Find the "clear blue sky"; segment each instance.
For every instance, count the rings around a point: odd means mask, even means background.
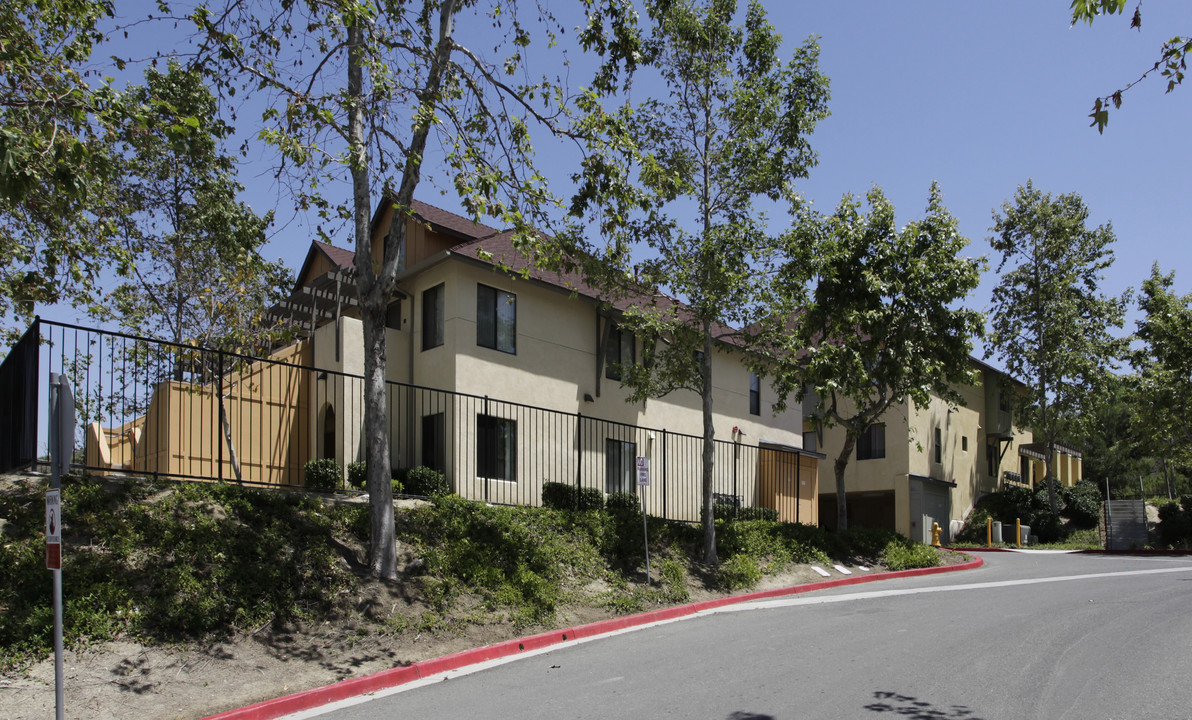
[[[768,2],[771,22],[784,36],[786,50],[812,33],[820,37],[822,71],[831,78],[831,113],[811,137],[821,162],[798,188],[824,212],[830,211],[846,191],[859,195],[878,184],[896,205],[900,224],[922,215],[931,181],[940,181],[947,205],[957,218],[974,255],[987,255],[991,213],[1030,178],[1046,193],[1079,193],[1090,207],[1092,224],[1111,222],[1118,237],[1117,260],[1105,283],[1106,292],[1117,294],[1142,282],[1154,261],[1177,272],[1177,290],[1192,291],[1192,251],[1188,250],[1192,220],[1192,82],[1164,96],[1164,80],[1154,76],[1130,91],[1102,136],[1088,125],[1093,98],[1127,84],[1153,63],[1163,38],[1192,32],[1192,1],[1149,0],[1144,7],[1143,32],[1128,29],[1128,17],[1105,17],[1093,25],[1071,26],[1065,0],[1015,0],[995,2],[844,0],[834,2]],[[291,225],[272,247],[296,269],[307,246],[301,228]],[[991,269],[969,304],[986,310],[995,279]],[[427,187],[419,197],[454,210],[450,199]]]
[[[1129,30],[1129,17],[1104,17],[1092,25],[1070,26],[1068,4],[1065,0],[981,2],[895,2],[849,0],[826,3],[770,3],[772,22],[789,40],[813,32],[821,37],[821,69],[832,78],[832,115],[813,136],[821,162],[801,188],[825,212],[846,192],[863,193],[874,184],[882,186],[898,209],[900,223],[921,214],[930,182],[937,179],[975,254],[987,254],[991,213],[1030,178],[1043,192],[1081,194],[1090,210],[1092,224],[1111,222],[1118,239],[1116,263],[1105,279],[1105,291],[1116,294],[1143,281],[1156,259],[1167,270],[1175,269],[1179,292],[1192,291],[1192,237],[1192,83],[1164,96],[1164,78],[1151,77],[1127,93],[1123,107],[1113,113],[1103,136],[1088,126],[1092,100],[1134,80],[1158,58],[1161,41],[1176,34],[1192,34],[1192,4],[1183,0],[1150,0],[1143,5],[1143,32]],[[986,310],[995,280],[991,269],[970,304]]]
[[[1192,1],[1147,0],[1142,32],[1129,30],[1126,17],[1103,18],[1093,25],[1070,26],[1067,0],[1004,0],[997,2],[842,0],[831,2],[768,1],[771,23],[785,36],[786,50],[812,33],[821,37],[821,70],[831,78],[831,113],[811,138],[821,162],[798,187],[822,212],[830,211],[846,191],[858,195],[879,184],[897,207],[900,224],[922,215],[931,181],[939,180],[947,204],[972,242],[970,254],[985,255],[992,212],[1030,178],[1043,192],[1082,194],[1091,211],[1093,225],[1111,221],[1118,238],[1117,259],[1103,286],[1112,295],[1142,283],[1154,261],[1177,273],[1177,291],[1192,292],[1192,256],[1187,249],[1192,217],[1192,138],[1192,82],[1164,96],[1164,79],[1154,76],[1126,94],[1124,108],[1113,113],[1104,136],[1087,126],[1092,100],[1130,82],[1155,61],[1163,38],[1192,32]],[[259,213],[274,208],[283,222],[265,252],[298,269],[314,232],[288,209],[290,200],[270,180],[271,155],[258,149],[239,175],[249,190],[244,197]],[[995,279],[991,269],[969,305],[985,311]],[[451,210],[459,207],[428,185],[418,197]],[[256,115],[242,111],[236,124],[243,136],[256,136]],[[161,41],[161,27],[150,26],[151,35],[131,42]],[[553,0],[555,11],[574,7],[566,0]],[[342,227],[336,244],[349,245]],[[70,312],[46,312],[47,316],[65,318]],[[540,155],[550,156],[552,149],[539,145]]]

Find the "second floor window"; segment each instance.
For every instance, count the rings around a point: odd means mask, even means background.
[[[423,292],[422,299],[422,349],[425,350],[442,345],[444,341],[444,284],[440,284]]]
[[[401,330],[401,300],[394,300],[387,305],[386,312],[386,328],[397,330]]]
[[[615,326],[610,329],[607,345],[605,349],[605,377],[612,380],[622,380],[622,366],[632,364],[636,361],[635,352],[635,336],[631,331]]]
[[[477,345],[512,354],[516,354],[516,296],[511,293],[487,286],[477,284]]]
[[[749,413],[752,415],[760,415],[760,378],[754,373],[750,371],[749,378]]]
[[[943,446],[942,429],[937,426],[934,430],[934,459],[936,463],[942,463],[942,454]]]
[[[857,439],[857,460],[885,458],[885,438],[885,424],[872,424]]]

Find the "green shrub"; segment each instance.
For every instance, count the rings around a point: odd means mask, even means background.
[[[581,488],[578,497],[578,510],[582,511],[593,510],[598,510],[604,508],[604,495],[600,490],[593,488]]]
[[[672,603],[681,603],[686,602],[691,598],[687,585],[687,574],[682,564],[675,560],[668,558],[661,558],[657,560],[657,569],[665,600]]]
[[[347,482],[350,487],[357,489],[362,489],[366,486],[367,480],[367,466],[365,462],[361,461],[355,461],[348,464],[347,469]]]
[[[988,509],[979,501],[975,508],[971,511],[962,528],[953,539],[957,544],[975,544],[982,545],[986,543],[988,533],[987,521],[992,519]]]
[[[400,524],[401,541],[418,547],[418,555],[425,560],[427,577],[435,579],[442,592],[440,603],[447,606],[460,591],[467,590],[479,595],[488,607],[509,607],[515,624],[526,625],[550,620],[562,598],[564,580],[570,575],[595,574],[598,566],[597,542],[584,537],[587,530],[599,532],[604,526],[597,521],[577,527],[568,524],[569,513],[545,512],[538,508],[490,506],[449,496],[440,496],[433,499],[433,504],[408,510]]]
[[[775,532],[782,540],[785,546],[791,554],[791,561],[797,563],[828,562],[830,557],[845,558],[848,554],[848,548],[839,535],[817,526],[800,523],[779,523],[774,526]]]
[[[618,511],[633,515],[641,515],[641,506],[639,498],[636,494],[627,492],[615,492],[608,495],[605,506],[610,511]]]
[[[573,485],[556,482],[544,482],[542,499],[544,507],[563,510],[577,510],[581,511],[601,509],[604,505],[604,496],[598,489],[590,488],[578,488]]]
[[[754,520],[761,520],[771,522],[778,522],[778,512],[776,509],[763,507],[745,507],[738,509],[736,519],[745,521]]]
[[[731,503],[713,503],[713,519],[729,521],[736,519],[740,510],[738,505]]]
[[[873,528],[851,528],[841,535],[841,540],[853,555],[870,558],[879,558],[887,546],[893,541],[902,537],[892,531]]]
[[[63,485],[63,503],[73,509],[64,530],[70,550],[62,559],[71,590],[66,600],[65,639],[72,646],[109,640],[118,635],[155,643],[202,639],[206,636],[256,628],[271,621],[308,620],[328,611],[353,588],[355,580],[329,541],[336,525],[316,498],[243,488],[233,484],[127,484],[81,481]],[[43,539],[6,537],[0,553],[0,608],[0,671],[44,657],[52,648],[52,613],[46,613]],[[0,497],[0,516],[11,516],[7,504],[18,496]],[[366,507],[354,511],[366,516]]]
[[[403,482],[404,492],[408,494],[427,497],[439,497],[451,494],[451,490],[444,474],[424,466],[418,466],[407,471]]]
[[[719,586],[730,591],[750,588],[756,585],[763,575],[755,559],[743,554],[734,554],[718,566],[717,575]]]
[[[933,547],[901,538],[889,542],[883,552],[883,561],[887,568],[894,571],[919,568],[935,567],[941,564],[938,552]]]
[[[726,521],[743,520],[747,521],[756,520],[763,520],[773,522],[778,522],[778,511],[772,508],[760,507],[742,507],[737,504],[728,502],[713,503],[713,519]]]
[[[567,510],[574,509],[576,504],[576,487],[567,484],[556,482],[547,482],[543,484],[542,501],[544,507],[560,510]]]
[[[1102,498],[1101,492],[1095,481],[1083,480],[1070,487],[1064,489],[1062,496],[1064,507],[1062,514],[1069,519],[1070,523],[1078,528],[1087,528],[1096,527],[1099,521]]]
[[[1021,486],[1008,486],[982,497],[955,540],[962,542],[984,543],[986,536],[986,519],[1003,523],[1003,537],[1012,541],[1014,523],[1019,519],[1023,525],[1030,526],[1032,534],[1037,535],[1041,542],[1050,543],[1060,540],[1066,531],[1058,515],[1051,514],[1048,483],[1055,483],[1058,502],[1065,502],[1065,491],[1055,480],[1039,483],[1034,490]],[[1083,518],[1088,502],[1087,490],[1082,488],[1072,509],[1073,514]]]
[[[318,489],[331,490],[339,488],[343,479],[339,464],[336,460],[328,458],[307,461],[304,467],[305,486]]]
[[[1172,547],[1191,544],[1192,540],[1192,512],[1175,502],[1169,502],[1159,507],[1159,521],[1158,530],[1161,543],[1165,546]]]

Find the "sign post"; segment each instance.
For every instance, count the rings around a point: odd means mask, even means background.
[[[61,531],[62,521],[60,489],[62,476],[69,471],[74,449],[74,439],[76,420],[73,394],[66,376],[51,372],[49,394],[50,425],[48,438],[50,452],[51,488],[46,495],[46,554],[47,568],[51,570],[53,582],[54,638],[55,668],[55,694],[56,720],[65,720],[63,656],[63,617],[61,559]]]
[[[647,586],[651,581],[651,577],[648,542],[648,529],[645,496],[645,492],[639,492],[640,501],[642,512],[646,570],[646,576]],[[636,459],[637,481],[638,488],[648,487],[650,483],[649,458],[644,456],[638,456]]]
[[[61,508],[60,489],[51,489],[46,492],[46,568],[52,570],[61,570]]]

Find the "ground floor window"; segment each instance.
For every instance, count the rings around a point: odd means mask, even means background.
[[[443,413],[422,416],[422,443],[421,464],[440,473],[445,471],[445,419]]]
[[[516,481],[516,421],[487,415],[480,415],[477,419],[477,472],[480,477],[497,480]]]
[[[336,431],[335,433],[336,417],[334,409],[329,403],[324,409],[322,421],[323,427],[322,450],[321,457],[325,459],[337,459],[336,444]]]
[[[634,493],[636,468],[636,443],[607,438],[606,443],[606,493],[621,492]]]

